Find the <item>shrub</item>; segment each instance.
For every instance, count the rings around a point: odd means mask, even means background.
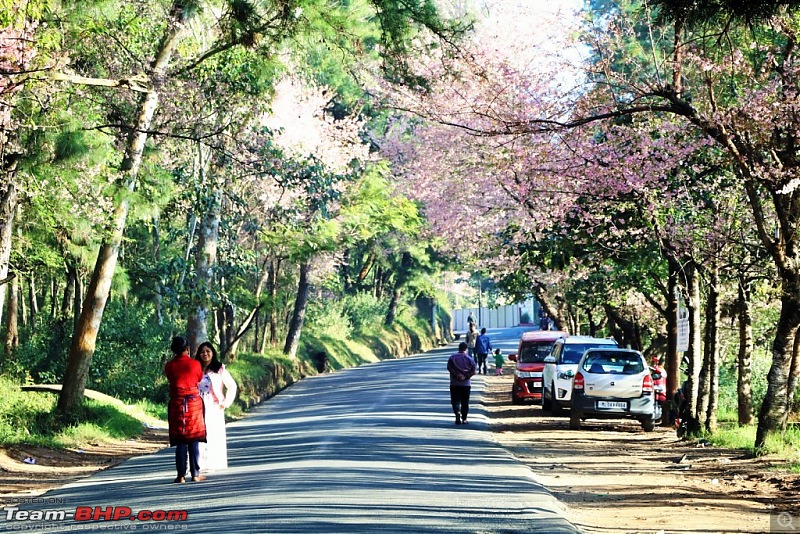
[[[388,302],[380,300],[371,294],[367,293],[359,293],[355,295],[349,295],[344,298],[344,311],[348,319],[354,330],[359,331],[363,331],[372,328],[379,328],[384,322],[388,309]]]

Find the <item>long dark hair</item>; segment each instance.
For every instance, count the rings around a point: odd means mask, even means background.
[[[208,347],[212,353],[212,358],[208,366],[209,370],[216,373],[221,369],[222,365],[221,361],[218,359],[217,352],[213,345],[207,341],[199,345],[195,354],[195,359],[200,360],[199,354],[204,347]],[[202,360],[200,364],[203,364]]]

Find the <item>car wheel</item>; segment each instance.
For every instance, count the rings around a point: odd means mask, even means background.
[[[582,414],[572,411],[570,415],[570,421],[569,426],[570,430],[581,430],[581,422]]]
[[[646,419],[642,419],[641,422],[642,427],[645,432],[650,432],[654,431],[656,423],[654,419],[652,418],[648,418]]]
[[[557,416],[561,415],[563,411],[560,405],[557,400],[555,386],[553,383],[551,386],[551,402],[550,411],[553,416]]]
[[[542,395],[542,400],[541,402],[542,410],[549,411],[551,410],[552,399],[548,399],[547,396],[547,390],[543,388]]]
[[[522,404],[522,399],[517,396],[516,394],[512,393],[512,404],[517,405]]]

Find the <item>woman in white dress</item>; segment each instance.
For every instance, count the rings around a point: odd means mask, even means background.
[[[224,410],[232,404],[237,392],[237,386],[231,375],[219,360],[215,349],[211,343],[205,341],[197,349],[196,358],[202,364],[204,376],[198,385],[201,397],[204,403],[207,434],[207,443],[201,443],[200,456],[200,468],[205,472],[227,469],[227,448]]]

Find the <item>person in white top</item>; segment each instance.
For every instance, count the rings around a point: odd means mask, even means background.
[[[227,445],[224,410],[232,405],[237,393],[237,386],[232,376],[218,359],[216,350],[210,342],[204,342],[197,348],[196,357],[202,365],[204,375],[198,386],[205,408],[205,419],[207,431],[207,443],[201,443],[200,458],[201,469],[206,472],[221,470],[227,468]]]

